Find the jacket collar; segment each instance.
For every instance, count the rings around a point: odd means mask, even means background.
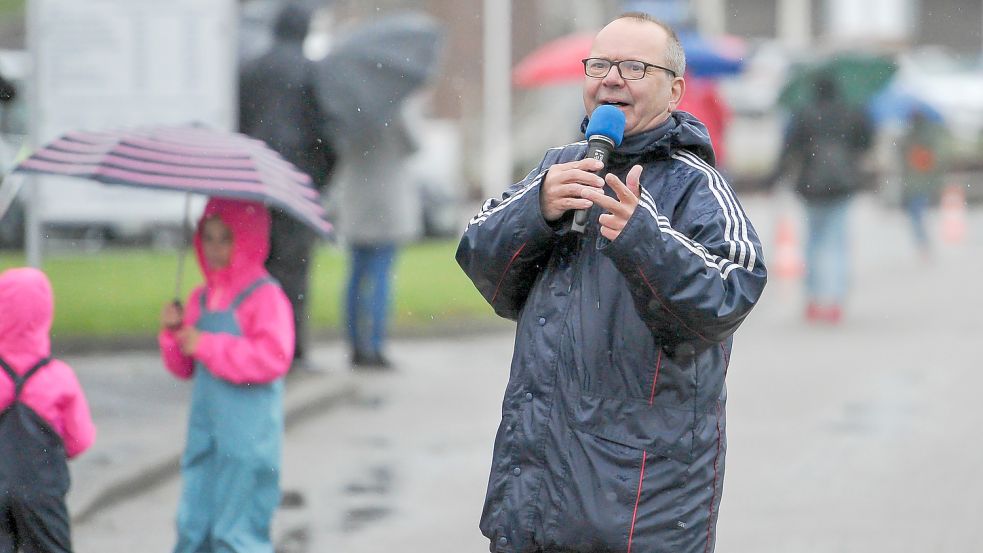
[[[685,111],[676,111],[665,121],[655,128],[636,134],[624,137],[622,142],[611,155],[610,161],[612,165],[643,162],[658,159],[668,159],[676,149],[686,149],[691,151],[712,165],[715,165],[715,158],[706,127],[697,119]],[[580,131],[585,132],[589,118],[585,116]]]

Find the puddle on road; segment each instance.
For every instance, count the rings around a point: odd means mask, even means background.
[[[345,488],[346,495],[354,495],[371,494],[386,495],[391,491],[392,477],[391,470],[386,466],[377,466],[371,468],[369,478],[362,481],[349,483]]]
[[[304,525],[288,530],[277,542],[275,546],[275,553],[307,553],[310,540],[310,530],[308,526]]]
[[[344,486],[344,495],[352,500],[358,506],[350,506],[346,510],[341,523],[342,532],[349,533],[361,530],[366,526],[379,521],[390,515],[392,510],[389,506],[393,502],[392,493],[394,477],[392,468],[387,464],[375,464],[367,467],[364,472]],[[389,440],[383,437],[367,436],[365,443],[376,448],[385,448],[389,446]]]
[[[306,503],[303,493],[297,490],[284,490],[281,495],[280,509],[297,509],[305,507]]]
[[[384,507],[364,507],[362,508],[351,509],[347,511],[342,524],[342,531],[347,533],[358,531],[368,524],[379,521],[387,516],[391,513],[391,509]]]

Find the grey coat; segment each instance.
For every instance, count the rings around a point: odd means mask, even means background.
[[[357,142],[347,141],[342,137],[337,141],[342,147],[340,167],[329,204],[341,236],[347,243],[357,245],[376,245],[384,243],[402,243],[414,240],[422,234],[422,212],[420,192],[416,180],[406,171],[408,158],[415,150],[415,143],[400,119],[396,119],[385,129],[360,138]]]

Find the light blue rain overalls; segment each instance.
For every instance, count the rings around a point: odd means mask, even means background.
[[[196,361],[186,448],[182,459],[183,491],[177,514],[178,539],[174,553],[273,553],[269,526],[280,498],[279,479],[283,425],[283,379],[266,384],[236,385],[216,377],[202,364]],[[233,312],[259,286],[277,281],[267,277],[254,282],[238,295],[226,310],[214,311],[207,310],[206,291],[201,294],[201,315],[196,325],[197,330],[215,333],[242,334]]]

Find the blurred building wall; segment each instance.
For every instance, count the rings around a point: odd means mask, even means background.
[[[983,2],[968,0],[921,0],[915,20],[915,42],[921,44],[940,44],[951,47],[956,51],[978,56],[983,45],[981,34],[983,30]]]
[[[802,3],[809,4],[809,21],[812,32],[809,43],[819,45],[834,43],[847,37],[853,42],[867,38],[871,41],[900,46],[910,46],[934,44],[946,47],[968,58],[978,58],[983,47],[983,0],[880,0],[875,4],[850,0],[810,0]],[[747,37],[776,38],[780,36],[779,21],[775,14],[779,12],[779,5],[787,0],[724,0],[726,33]],[[862,22],[857,21],[854,12],[865,13],[873,9],[876,16],[867,18]]]

